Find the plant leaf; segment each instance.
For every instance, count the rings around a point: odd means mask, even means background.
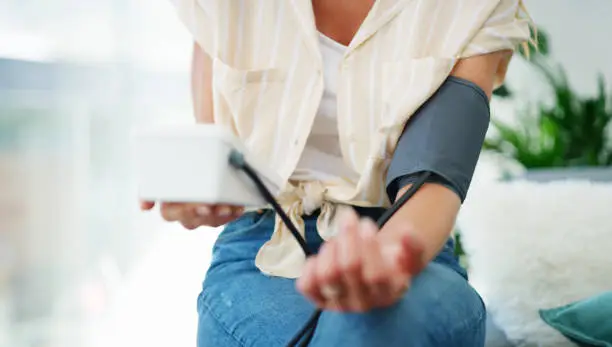
[[[512,96],[512,94],[505,84],[502,84],[501,86],[494,90],[493,91],[493,95],[503,98],[508,98]]]
[[[538,29],[538,43],[539,51],[529,57],[528,61],[536,71],[540,73],[552,91],[553,105],[549,106],[539,103],[518,113],[520,124],[512,127],[492,118],[491,125],[498,132],[494,138],[486,140],[483,149],[497,152],[514,159],[527,168],[582,166],[612,166],[612,141],[609,130],[612,125],[612,111],[610,107],[609,96],[602,74],[598,75],[597,95],[590,97],[583,97],[570,87],[565,70],[560,66],[551,64],[548,59],[549,49],[548,35],[542,30]]]
[[[545,31],[539,28],[530,27],[530,34],[534,41],[537,45],[534,49],[530,49],[528,54],[525,50],[521,49],[517,50],[522,57],[528,59],[538,56],[549,56],[550,52],[549,42],[548,35]],[[526,55],[529,54],[529,57]]]

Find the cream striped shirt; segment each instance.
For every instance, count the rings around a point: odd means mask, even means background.
[[[301,216],[321,207],[318,223],[320,235],[326,240],[335,233],[329,221],[335,209],[345,204],[364,206],[389,206],[384,185],[384,176],[405,122],[436,90],[447,77],[458,59],[505,49],[512,49],[530,38],[529,21],[519,8],[519,0],[377,0],[343,56],[337,89],[337,113],[342,155],[347,164],[359,175],[359,179],[289,184],[289,178],[295,169],[309,134],[323,91],[322,62],[312,8],[311,0],[173,0],[182,19],[197,41],[213,60],[213,97],[215,122],[233,130],[253,154],[266,159],[279,175],[285,188],[278,198],[303,234],[304,225]],[[256,259],[256,266],[268,275],[296,278],[300,275],[305,258],[298,244],[277,217],[274,235],[260,250]],[[498,84],[503,80],[505,68],[498,73]]]

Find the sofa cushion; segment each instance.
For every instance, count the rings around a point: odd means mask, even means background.
[[[492,320],[505,334],[512,343],[519,344],[562,347],[574,345],[571,341],[545,323],[539,316],[539,310],[558,307],[601,293],[612,288],[612,258],[608,255],[612,242],[612,183],[591,183],[587,181],[561,181],[545,183],[521,181],[493,182],[474,186],[463,207],[458,220],[463,246],[468,258],[470,282],[482,296]]]
[[[586,347],[612,347],[612,291],[557,308],[540,311],[540,315],[545,322],[572,340]]]

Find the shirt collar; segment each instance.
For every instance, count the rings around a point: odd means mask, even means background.
[[[346,57],[353,51],[368,40],[378,31],[387,24],[405,8],[405,6],[415,0],[376,0],[373,6],[361,27],[351,42],[345,55]],[[316,27],[312,5],[312,0],[289,0],[292,6],[302,29],[303,37],[307,46],[317,61],[321,62],[321,56],[318,45],[318,32]]]

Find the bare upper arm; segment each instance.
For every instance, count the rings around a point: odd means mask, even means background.
[[[393,230],[408,230],[419,238],[424,245],[424,258],[427,262],[434,258],[444,244],[453,228],[458,213],[461,206],[461,199],[454,191],[437,183],[425,183],[406,205],[399,209],[395,216],[384,226],[383,231],[392,237],[394,234]],[[504,73],[512,51],[500,51],[493,53],[475,56],[459,60],[450,75],[470,81],[478,85],[490,98],[497,79]],[[400,189],[396,197],[396,201],[400,199],[413,184],[409,184]]]
[[[430,225],[432,220],[436,219],[438,223],[437,229],[444,230],[452,228],[453,223],[461,204],[460,198],[451,190],[441,185],[428,183],[423,186],[417,195],[413,198],[414,202],[409,207],[407,206],[402,213],[409,217],[408,220],[416,220],[417,225],[419,223]],[[460,59],[452,70],[451,75],[470,81],[478,85],[487,95],[490,98],[497,79],[505,74],[509,60],[512,55],[512,51],[508,50],[507,50]],[[396,200],[400,198],[412,185],[406,185],[397,193]]]
[[[196,122],[201,123],[214,123],[212,89],[212,61],[209,55],[202,50],[198,43],[194,43],[191,72],[191,84],[193,105]]]
[[[476,84],[483,89],[490,99],[494,86],[499,79],[503,79],[505,75],[509,61],[512,55],[512,50],[504,50],[491,53],[460,59],[452,70],[451,75],[468,80]]]

